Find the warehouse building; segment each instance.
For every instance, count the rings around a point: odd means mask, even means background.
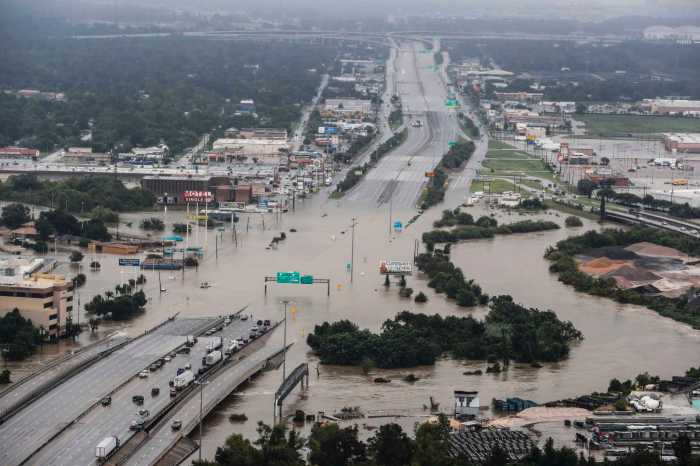
[[[664,136],[664,143],[666,150],[672,152],[696,154],[700,154],[700,133],[666,133]]]
[[[286,139],[238,138],[222,138],[214,141],[212,146],[213,152],[221,153],[225,152],[225,158],[231,160],[235,159],[240,162],[246,162],[260,164],[265,164],[278,165],[282,156],[286,156],[291,147]]]
[[[40,151],[36,149],[25,148],[21,147],[16,147],[13,146],[9,147],[0,147],[0,158],[35,158],[40,155]]]
[[[672,99],[644,99],[641,103],[642,108],[652,113],[657,114],[686,115],[693,115],[700,116],[700,100]]]

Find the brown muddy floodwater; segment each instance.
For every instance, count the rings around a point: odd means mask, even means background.
[[[404,232],[389,236],[389,207],[364,206],[342,201],[327,201],[325,194],[297,203],[296,211],[276,221],[273,215],[265,215],[265,232],[260,215],[243,216],[238,225],[238,249],[234,245],[229,227],[223,233],[201,230],[190,235],[190,244],[206,245],[207,254],[197,270],[160,273],[165,293],[158,295],[158,272],[147,271],[148,282],[144,290],[150,298],[146,313],[128,324],[111,324],[100,327],[100,335],[121,328],[134,335],[178,311],[185,316],[227,314],[249,304],[248,311],[262,318],[281,319],[283,298],[295,301],[296,312],[289,314],[288,339],[295,343],[288,355],[288,370],[307,360],[311,365],[310,388],[293,391],[284,406],[285,415],[300,409],[312,414],[320,410],[332,413],[345,406],[359,406],[366,412],[377,414],[383,409],[409,417],[364,419],[359,424],[376,425],[386,422],[399,422],[409,428],[426,413],[422,409],[432,395],[448,413],[452,403],[452,390],[480,390],[482,406],[495,397],[517,396],[541,402],[605,389],[611,377],[628,378],[645,371],[663,376],[677,375],[696,363],[700,349],[700,332],[636,306],[623,305],[578,293],[555,280],[542,256],[546,247],[565,237],[600,226],[587,220],[584,227],[536,234],[516,235],[454,245],[451,259],[490,294],[508,293],[527,306],[552,309],[563,319],[571,320],[586,338],[574,347],[568,360],[536,369],[516,364],[500,375],[464,376],[463,371],[486,367],[483,362],[442,360],[432,367],[372,372],[368,377],[358,368],[319,366],[305,343],[306,336],[318,322],[348,319],[376,331],[384,320],[405,309],[430,313],[483,316],[484,309],[466,310],[433,293],[419,276],[408,278],[409,286],[428,295],[429,301],[421,306],[398,296],[396,285],[386,292],[378,268],[379,259],[410,260],[414,243],[439,215],[440,208],[430,210]],[[212,457],[217,447],[234,431],[254,437],[257,421],[272,422],[273,395],[281,380],[281,370],[266,372],[242,388],[206,419],[203,456]],[[133,276],[134,270],[117,267],[117,257],[101,256],[102,271],[86,272],[88,280],[80,295],[83,305],[89,297]],[[263,277],[291,269],[333,281],[329,298],[323,286],[275,285],[263,296]],[[351,260],[351,217],[358,218],[355,233],[355,273],[352,285],[345,265]],[[184,220],[184,212],[153,213],[170,224]],[[287,231],[287,238],[276,251],[265,248],[279,231]],[[241,425],[228,422],[229,413],[245,413],[249,420]],[[415,212],[394,212],[393,217],[406,223]],[[394,380],[388,384],[373,384],[372,379],[380,374]],[[412,384],[401,381],[402,376],[412,372],[421,379]],[[497,214],[502,222],[523,219],[517,215]],[[144,214],[122,216],[137,225]],[[270,342],[281,345],[283,333],[279,329]],[[542,214],[563,225],[564,215]],[[199,289],[202,280],[214,284],[210,289]],[[84,334],[80,342],[87,343],[91,335]],[[476,217],[479,207],[470,209]]]

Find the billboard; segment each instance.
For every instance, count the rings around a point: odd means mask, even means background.
[[[412,270],[413,265],[411,262],[403,261],[381,260],[379,270],[380,274],[387,275],[412,275]]]
[[[213,201],[213,196],[211,192],[207,191],[185,191],[183,194],[183,199],[187,202],[201,202],[208,203]]]

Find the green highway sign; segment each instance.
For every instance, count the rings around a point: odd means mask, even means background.
[[[449,141],[448,142],[448,148],[451,148],[457,144],[457,141],[451,140]]]
[[[303,284],[313,284],[314,280],[314,277],[311,275],[303,275],[305,276],[301,276],[300,283]]]
[[[276,282],[279,284],[300,284],[300,272],[277,272],[276,277]]]

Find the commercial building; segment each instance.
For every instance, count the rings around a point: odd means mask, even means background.
[[[496,92],[494,93],[496,100],[502,101],[513,101],[525,103],[541,103],[545,95],[542,93],[518,92]]]
[[[670,99],[644,99],[640,105],[643,109],[655,114],[666,114],[696,116],[700,116],[700,100]]]
[[[34,326],[42,329],[46,336],[50,338],[56,338],[65,334],[66,328],[66,323],[72,319],[73,303],[73,285],[71,281],[60,275],[40,273],[35,271],[42,266],[44,261],[40,259],[29,259],[13,258],[0,261],[0,317],[17,308],[23,317],[31,320]]]
[[[280,157],[288,153],[290,146],[286,139],[252,138],[222,138],[214,141],[212,146],[213,152],[225,153],[225,158],[229,160],[235,159],[240,162],[249,162],[259,164],[266,164],[279,165]]]
[[[141,162],[153,163],[162,161],[169,153],[169,149],[167,145],[163,144],[159,144],[161,145],[142,148],[140,147],[135,147],[129,152],[119,154],[119,159],[124,161]]]
[[[0,147],[0,158],[35,158],[40,155],[40,151],[36,149],[25,148],[21,147],[9,146],[11,147]]]
[[[255,113],[256,111],[255,103],[253,99],[245,99],[240,101],[239,106],[239,112],[241,113],[248,114]]]
[[[79,147],[71,147],[64,154],[62,158],[63,162],[67,164],[74,164],[78,165],[91,164],[98,164],[102,165],[111,163],[112,158],[110,153],[94,153],[91,148]]]
[[[141,184],[142,188],[160,198],[158,202],[164,202],[168,204],[181,204],[185,202],[184,195],[185,191],[208,191],[210,186],[211,177],[207,176],[146,176],[141,179]]]
[[[365,99],[340,98],[336,99],[326,99],[325,103],[321,112],[322,116],[328,116],[337,118],[362,120],[370,114],[372,107],[371,100]]]
[[[682,153],[700,154],[700,133],[666,133],[664,136],[664,144],[667,151]]]
[[[288,133],[286,129],[282,128],[242,128],[238,133],[238,138],[249,139],[262,139],[281,140],[286,141],[288,137]]]

